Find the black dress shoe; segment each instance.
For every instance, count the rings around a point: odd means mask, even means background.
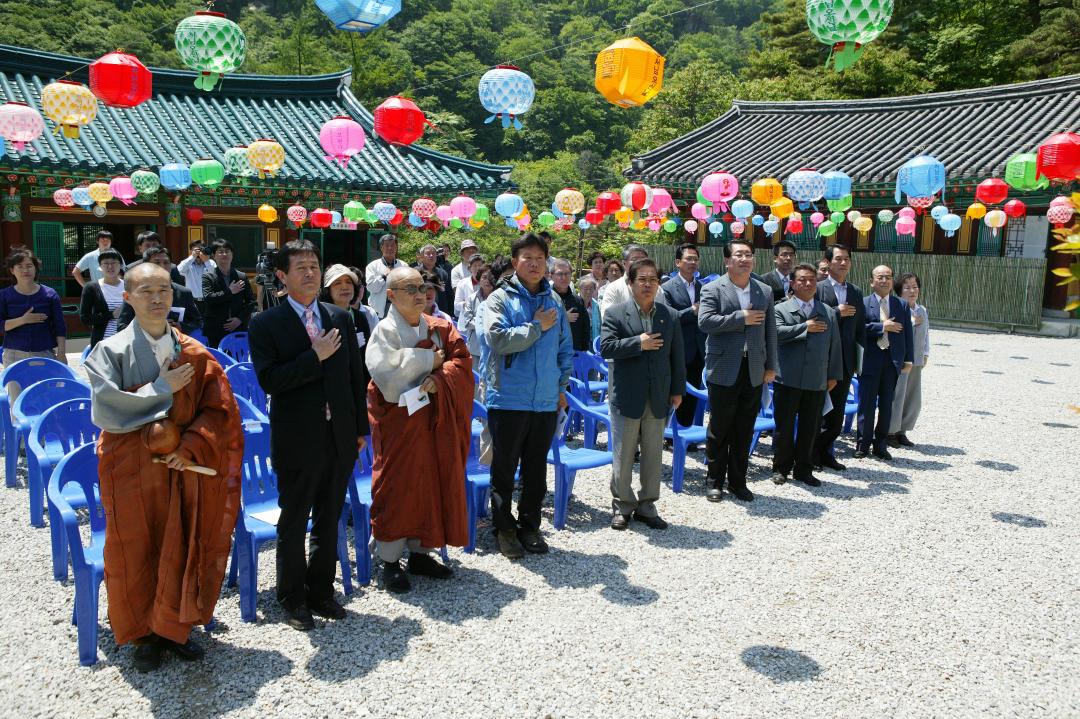
[[[642,515],[638,512],[634,512],[633,517],[636,520],[655,530],[663,530],[668,528],[668,523],[657,515],[651,516]]]
[[[886,438],[886,442],[888,446],[897,448],[901,446],[895,435],[889,434]]]
[[[408,592],[411,588],[411,584],[406,574],[402,569],[399,561],[384,564],[383,582],[386,589],[395,593],[403,593]]]
[[[344,619],[347,615],[346,610],[331,597],[314,602],[309,601],[308,605],[311,612],[327,619],[339,620]]]
[[[160,667],[162,659],[163,648],[159,642],[159,638],[153,635],[143,638],[134,648],[133,666],[138,672],[144,673],[156,670]]]
[[[421,552],[410,553],[407,565],[408,573],[440,579],[450,578],[454,572],[448,567],[436,561],[431,555]]]
[[[620,531],[624,531],[628,528],[630,520],[630,515],[618,514],[617,512],[612,518],[610,525],[611,529]]]
[[[314,629],[314,621],[310,609],[304,604],[291,605],[282,603],[282,607],[286,613],[286,623],[291,627],[299,631],[308,631]]]
[[[202,659],[205,654],[205,649],[190,638],[185,643],[181,644],[161,637],[160,642],[162,648],[176,655],[183,661],[196,661]]]
[[[789,478],[785,474],[778,471],[773,471],[771,477],[772,480],[775,485],[781,485],[787,482]]]
[[[518,539],[515,531],[511,530],[497,531],[497,541],[500,553],[509,559],[521,559],[524,555],[524,549]]]
[[[868,452],[862,449],[857,449],[853,455],[855,459],[862,459],[868,456]]]
[[[519,538],[523,548],[529,553],[540,554],[546,553],[550,550],[539,530],[527,529],[521,529],[519,532]]]
[[[706,495],[706,499],[711,502],[720,502],[722,499],[722,490],[714,487],[707,489]]]
[[[910,447],[914,447],[916,445],[903,433],[899,433],[895,435],[895,437],[897,442],[902,446]]]
[[[815,469],[827,468],[836,471],[844,471],[847,467],[839,462],[832,456],[827,456],[822,458],[819,465],[815,466]]]
[[[804,477],[796,477],[796,480],[805,484],[812,487],[817,487],[822,484],[820,480],[815,477],[811,474]]]
[[[751,490],[744,485],[733,486],[729,484],[729,490],[733,495],[737,499],[748,502],[754,500],[754,495]]]
[[[892,454],[884,447],[880,449],[873,452],[874,456],[880,459],[885,460],[892,460],[893,458]]]

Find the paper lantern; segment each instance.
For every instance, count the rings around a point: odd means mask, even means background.
[[[823,174],[825,181],[825,191],[823,196],[827,200],[835,200],[852,194],[852,180],[850,176],[841,171],[830,171]]]
[[[981,202],[988,204],[998,204],[1002,202],[1007,198],[1009,187],[1007,183],[1001,178],[989,178],[979,183],[976,188],[975,197]]]
[[[25,103],[19,102],[7,102],[0,109],[0,136],[12,143],[13,148],[20,153],[24,151],[26,144],[37,140],[42,134],[44,130],[44,120],[39,112]]]
[[[623,107],[635,107],[645,104],[662,90],[665,58],[637,36],[616,41],[598,54],[595,60],[595,74],[594,85],[599,93],[611,103]]]
[[[247,151],[248,163],[251,169],[257,172],[259,178],[263,179],[268,175],[272,177],[281,169],[285,160],[285,150],[279,143],[271,139],[259,139],[249,145]]]
[[[349,159],[363,149],[366,137],[362,126],[347,115],[339,115],[328,121],[321,128],[319,137],[320,145],[325,153],[327,161],[337,161],[341,167],[346,167]]]
[[[303,225],[306,221],[308,216],[307,210],[299,204],[294,204],[287,209],[286,214],[287,219],[299,227]]]
[[[833,199],[827,199],[826,203],[829,210],[835,212],[837,211],[842,212],[846,211],[852,207],[853,201],[853,196],[849,194]]]
[[[397,211],[397,209],[392,203],[385,201],[376,202],[371,211],[373,212],[378,221],[387,222],[392,218]],[[312,219],[314,227],[314,216]]]
[[[581,192],[574,188],[566,188],[559,191],[555,196],[554,202],[558,209],[568,215],[576,215],[583,211],[585,206],[585,197]]]
[[[135,204],[133,200],[137,196],[138,192],[133,185],[130,177],[126,176],[119,176],[110,180],[109,189],[112,197],[120,201],[125,205],[130,205]]]
[[[341,213],[335,210],[336,211],[331,211],[331,224],[336,225],[342,222],[342,217]]]
[[[887,224],[892,222],[894,218],[894,213],[890,210],[884,209],[878,212],[878,221]]]
[[[781,197],[773,201],[769,206],[773,215],[780,219],[788,218],[794,211],[794,206],[790,198],[781,196]]]
[[[777,179],[769,177],[757,180],[751,186],[751,197],[754,202],[760,205],[770,205],[783,196],[783,187]]]
[[[137,170],[131,174],[131,181],[132,185],[138,194],[148,196],[156,195],[160,186],[160,179],[156,173],[146,170]]]
[[[965,215],[970,219],[976,220],[981,219],[986,215],[987,211],[985,206],[979,202],[975,202],[968,207]]]
[[[669,192],[663,188],[653,187],[653,199],[648,209],[650,213],[657,214],[664,213],[675,208],[674,202]]]
[[[898,204],[901,200],[901,192],[911,197],[930,197],[940,192],[944,189],[946,177],[945,165],[930,155],[920,155],[910,160],[899,168],[897,175],[895,194],[895,200]]]
[[[1044,176],[1050,181],[1068,182],[1080,175],[1080,135],[1070,132],[1054,134],[1037,148],[1037,173]]]
[[[813,212],[810,217],[811,224],[816,228],[825,220],[823,213],[819,212]]]
[[[526,230],[531,224],[532,220],[531,215],[525,214],[524,216],[517,220],[517,224],[518,228],[522,230]]]
[[[436,217],[445,224],[449,222],[454,216],[452,208],[448,205],[439,205],[436,210]],[[519,217],[514,219],[520,219]]]
[[[518,68],[512,65],[500,65],[484,73],[479,82],[478,91],[480,103],[491,115],[485,119],[485,123],[492,123],[496,118],[500,118],[503,128],[508,128],[512,125],[517,129],[521,129],[523,124],[516,118],[526,112],[531,106],[535,97],[535,86],[532,79]]]
[[[186,213],[189,221],[192,224],[200,224],[204,218],[204,211],[198,208],[189,208]]]
[[[714,221],[709,224],[708,229],[711,235],[716,236],[721,236],[724,227],[722,222],[718,221]]]
[[[539,214],[536,221],[543,227],[550,227],[555,224],[557,218],[549,211],[544,211]]]
[[[740,221],[735,221],[730,224],[730,229],[732,233],[735,237],[740,237],[745,230],[745,224]]]
[[[632,209],[624,206],[613,212],[616,222],[623,223],[629,222],[633,213]]]
[[[87,87],[78,82],[67,80],[59,80],[44,87],[41,94],[41,103],[45,116],[57,125],[55,132],[62,130],[65,137],[76,140],[80,135],[80,128],[92,122],[96,117],[98,108],[97,100]]]
[[[400,209],[396,209],[394,216],[388,221],[388,225],[395,227],[401,224],[404,219],[404,216]]]
[[[599,225],[603,222],[605,215],[600,209],[593,208],[586,211],[584,219],[590,225],[595,226]]]
[[[785,230],[790,234],[801,234],[804,229],[804,224],[801,218],[797,219],[788,219]]]
[[[763,221],[762,227],[764,232],[768,235],[774,235],[778,231],[779,227],[779,222],[772,220]]]
[[[634,181],[629,183],[623,187],[620,196],[622,205],[629,208],[634,211],[640,211],[648,208],[652,201],[652,189],[647,185],[638,181]]]
[[[909,196],[907,198],[908,204],[920,214],[933,204],[936,198],[932,195],[930,196],[919,197]]]
[[[939,223],[940,227],[944,230],[947,237],[952,237],[957,230],[959,230],[962,224],[962,217],[952,213],[948,213],[942,217]]]
[[[817,229],[819,236],[825,237],[829,237],[835,234],[837,230],[837,225],[830,220],[826,220],[818,225]]]
[[[930,213],[931,217],[936,221],[940,221],[941,217],[942,217],[949,212],[948,208],[943,205],[936,205]]]
[[[426,125],[432,124],[426,119],[424,114],[412,100],[398,96],[392,96],[379,105],[373,113],[375,133],[385,141],[391,144],[410,145],[422,136]]]
[[[72,189],[72,198],[75,204],[88,210],[93,204],[93,200],[90,198],[88,190],[86,186],[78,186]]]
[[[475,211],[471,219],[481,222],[485,222],[489,220],[490,214],[489,208],[484,203],[478,203]]]
[[[991,236],[997,236],[997,230],[1004,226],[1007,220],[1007,217],[1003,210],[996,209],[987,212],[983,220],[986,225],[991,228]]]
[[[186,189],[192,185],[192,178],[190,169],[185,163],[168,163],[160,168],[159,174],[161,186],[170,191],[181,191]]]
[[[209,91],[215,88],[225,73],[235,72],[243,64],[246,53],[246,37],[240,26],[225,17],[223,13],[208,11],[198,11],[195,15],[182,19],[175,30],[175,45],[181,60],[187,67],[201,73],[194,83],[197,88]]]
[[[344,205],[342,213],[346,220],[353,222],[358,222],[362,221],[366,214],[366,207],[358,201],[351,200]]]
[[[756,227],[761,227],[765,222],[765,218],[759,215],[754,215],[751,219],[752,224]]]
[[[91,184],[86,188],[91,199],[99,206],[104,207],[113,197],[108,183],[101,182],[96,182]]]
[[[863,46],[878,37],[885,29],[890,21],[894,5],[893,0],[806,0],[806,12],[809,29],[820,42],[833,48],[825,66],[832,65],[835,71],[842,71],[855,63],[861,55]]]
[[[436,211],[437,205],[431,198],[421,197],[413,202],[411,208],[411,212],[420,218],[426,220],[434,216]]]
[[[203,188],[211,189],[219,185],[224,180],[225,172],[224,166],[217,160],[210,158],[202,158],[193,163],[190,168],[190,171],[193,182]]]
[[[697,220],[688,220],[683,224],[685,232],[692,234],[696,233],[699,226]]]
[[[71,190],[66,188],[57,189],[53,194],[53,200],[56,205],[63,208],[71,207],[75,204]]]
[[[334,25],[338,29],[353,32],[365,33],[378,28],[400,12],[401,4],[400,0],[316,0],[316,4]]]
[[[702,181],[699,189],[701,193],[710,203],[719,204],[722,211],[727,211],[727,202],[738,196],[739,188],[737,177],[727,172],[713,172],[706,176]]]
[[[909,207],[904,207],[897,212],[897,216],[903,218],[908,218],[913,219],[917,216],[915,210]]]
[[[1011,187],[1017,190],[1027,192],[1045,188],[1049,186],[1049,180],[1038,172],[1038,161],[1036,153],[1022,153],[1012,157],[1007,161],[1004,174],[1004,180]]]
[[[694,203],[691,207],[691,215],[695,218],[701,220],[707,219],[711,214],[710,209],[702,203]]]
[[[754,212],[754,208],[753,203],[747,200],[741,199],[731,204],[731,212],[737,219],[744,220],[752,216]]]
[[[257,214],[259,220],[267,224],[271,224],[278,221],[278,212],[272,205],[264,204],[259,207]]]
[[[799,204],[800,208],[804,209],[808,208],[810,204],[823,198],[826,187],[826,182],[824,176],[816,170],[803,168],[788,176],[784,183],[788,197]]]
[[[329,227],[333,221],[333,216],[331,211],[325,208],[318,208],[310,213],[310,221],[313,228],[322,229]]]
[[[223,163],[225,174],[239,180],[241,184],[246,184],[246,179],[255,175],[256,171],[251,166],[248,161],[248,147],[243,145],[239,145],[225,149],[223,159]]]
[[[905,217],[899,217],[896,221],[896,231],[898,236],[914,236],[916,231],[916,222],[913,218]]]
[[[611,215],[622,206],[621,196],[611,191],[606,191],[598,194],[595,204],[596,208],[601,211],[604,215]]]
[[[1005,203],[1003,210],[1009,218],[1018,218],[1026,216],[1026,206],[1022,201],[1015,199]]]
[[[519,195],[512,193],[503,193],[498,196],[495,201],[495,209],[498,214],[506,218],[513,218],[519,215],[523,211],[525,204],[523,200]]]
[[[472,198],[465,195],[459,195],[451,200],[449,204],[453,217],[459,218],[463,220],[467,220],[471,218],[475,212],[477,204]]]
[[[665,221],[662,225],[662,227],[665,231],[670,233],[675,231],[677,228],[677,224],[674,220],[670,219]]]
[[[152,96],[152,74],[138,58],[132,55],[118,51],[106,54],[89,65],[89,88],[94,95],[109,107],[130,108],[140,105]]]
[[[852,210],[847,213],[846,218],[848,221],[854,224],[856,221],[862,217],[861,212],[856,210]]]
[[[853,227],[862,234],[869,232],[873,225],[873,222],[871,218],[864,216],[860,216],[853,221]]]
[[[830,214],[829,220],[834,224],[838,226],[842,224],[845,219],[845,215],[841,212],[834,212]]]
[[[1049,206],[1046,216],[1049,222],[1056,228],[1061,228],[1070,222],[1074,213],[1074,207],[1070,204],[1058,204]]]

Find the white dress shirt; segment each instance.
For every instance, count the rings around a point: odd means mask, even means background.
[[[675,277],[683,283],[687,290],[691,305],[696,304],[697,302],[695,283],[693,279],[688,282],[680,273]]]
[[[751,309],[751,284],[749,281],[745,288],[740,288],[733,283],[733,287],[735,288],[742,311]]]
[[[609,283],[606,287],[601,304],[601,318],[605,315],[609,308],[615,305],[630,301],[632,294],[628,277],[625,277]]]
[[[403,261],[397,258],[392,266],[388,265],[381,256],[368,264],[365,270],[365,284],[368,290],[368,303],[380,318],[385,316],[387,300],[386,289],[386,276],[392,270],[409,266]]]
[[[837,298],[838,304],[847,304],[847,287],[846,283],[839,283],[830,275],[829,280]]]

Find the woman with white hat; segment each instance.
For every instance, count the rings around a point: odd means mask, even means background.
[[[322,301],[329,302],[350,313],[357,333],[357,340],[363,357],[365,353],[365,347],[378,320],[371,309],[362,304],[359,309],[352,306],[354,298],[360,291],[360,284],[357,275],[347,267],[341,264],[334,264],[326,269],[323,280]]]

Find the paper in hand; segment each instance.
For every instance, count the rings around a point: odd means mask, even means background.
[[[403,392],[401,396],[404,401],[410,416],[424,407],[430,404],[430,397],[426,392],[422,392],[418,387]],[[399,400],[399,407],[402,401]]]
[[[823,406],[822,411],[822,416],[826,415],[833,410],[833,406],[831,396],[828,392],[826,392]]]

